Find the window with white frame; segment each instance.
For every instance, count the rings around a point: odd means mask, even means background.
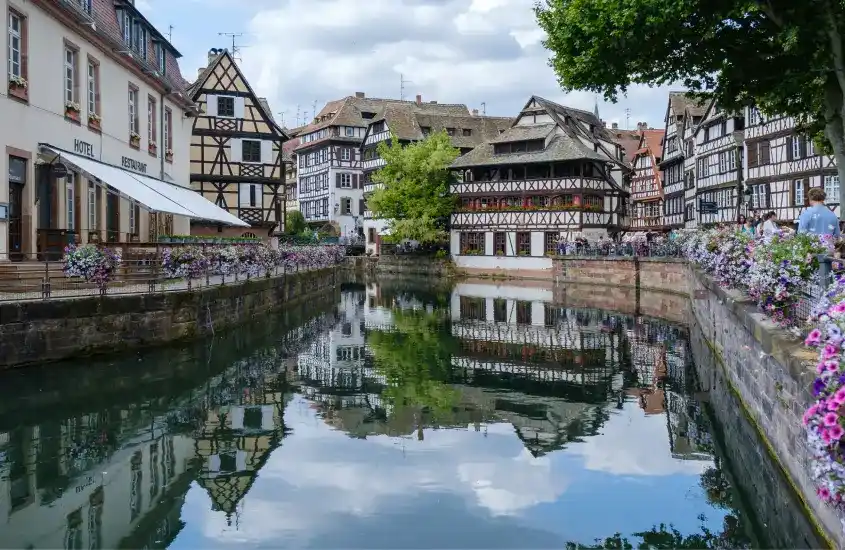
[[[97,230],[97,210],[96,191],[96,187],[94,183],[89,182],[88,189],[88,230]]]
[[[345,127],[345,133],[346,137],[354,137],[355,135],[355,128],[353,127]]]
[[[148,96],[148,119],[147,123],[148,133],[148,143],[152,144],[157,142],[157,106],[156,101],[152,96]]]
[[[97,93],[98,91],[98,67],[93,61],[89,60],[87,66],[87,95],[88,111],[89,115],[93,114],[98,115]]]
[[[165,108],[164,115],[163,140],[166,151],[172,151],[173,146],[172,139],[172,112],[169,108]]]
[[[840,181],[838,175],[829,175],[824,177],[824,189],[826,196],[826,203],[839,203],[840,191]]]
[[[719,155],[719,172],[722,173],[726,172],[728,168],[728,161],[727,157],[729,152],[721,152]]]
[[[8,23],[8,73],[10,77],[15,77],[22,78],[22,30],[23,26],[22,19],[17,13],[10,11]]]
[[[816,154],[813,140],[812,139],[808,139],[806,143],[806,148],[807,156],[810,157],[815,156]]]
[[[76,174],[72,172],[68,172],[65,177],[66,189],[66,228],[71,231],[75,230],[75,192]]]
[[[130,134],[138,134],[139,127],[138,114],[138,90],[130,85],[128,96],[129,126]]]
[[[77,103],[76,90],[76,85],[77,51],[69,47],[65,47],[64,78],[65,102],[68,103]]]
[[[737,158],[738,150],[730,150],[725,153],[727,157],[728,170],[736,170],[737,166]]]
[[[341,160],[344,161],[349,161],[351,157],[351,149],[349,148],[344,148],[346,147],[340,149],[341,156]]]
[[[804,205],[804,195],[805,191],[804,186],[804,181],[801,179],[797,179],[793,181],[793,197],[794,205],[799,206]]]
[[[352,188],[352,174],[346,173],[340,173],[340,188]]]
[[[792,145],[792,158],[797,159],[801,158],[801,145],[802,139],[797,136],[794,136],[791,141]]]
[[[129,210],[129,231],[130,235],[134,235],[137,233],[136,228],[137,221],[136,218],[136,211],[137,203],[134,201],[130,201]]]
[[[755,125],[763,121],[759,111],[756,107],[751,107],[749,110],[749,125]]]
[[[767,188],[766,184],[760,184],[752,187],[752,207],[756,209],[761,208],[768,208],[768,197]]]

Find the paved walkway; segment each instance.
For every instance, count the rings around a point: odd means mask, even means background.
[[[33,273],[33,278],[20,281],[21,291],[0,291],[0,302],[42,301],[46,299],[66,299],[100,295],[99,289],[95,286],[77,279],[60,277],[50,277],[51,284],[50,295],[46,298],[42,293],[42,280]],[[209,275],[207,280],[205,276],[190,280],[190,289],[198,289],[206,287],[241,284],[248,280],[246,273],[239,273],[236,280],[235,275]],[[126,281],[113,282],[108,286],[106,295],[144,294],[151,293],[149,281],[145,280],[136,282]],[[152,293],[182,291],[189,289],[188,281],[183,279],[167,279],[155,284]],[[306,271],[311,271],[324,268],[290,270],[286,274],[293,274]],[[281,276],[285,274],[283,270],[279,268],[278,272],[271,273],[271,277]],[[266,278],[262,272],[257,276],[250,276],[251,280]]]

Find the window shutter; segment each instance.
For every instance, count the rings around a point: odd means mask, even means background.
[[[353,174],[352,177],[352,188],[358,189],[359,185],[359,175],[357,174]]]
[[[336,188],[341,188],[341,175],[340,173],[336,173]]]
[[[273,157],[273,142],[269,140],[261,140],[261,163],[273,164],[276,161]]]
[[[207,103],[206,110],[206,115],[211,116],[217,116],[218,112],[217,105],[217,96],[209,94],[206,94],[206,99]]]
[[[359,202],[359,210],[358,214],[361,215],[363,215],[365,211],[365,201],[364,199],[360,199]]]
[[[787,160],[790,161],[794,160],[793,149],[795,137],[789,136],[791,137],[788,137],[786,142],[787,156]]]
[[[80,188],[84,187],[78,183],[84,180],[78,175],[74,189],[74,227],[78,234],[81,234],[82,227],[81,210],[81,195]],[[81,238],[76,242],[81,242]]]
[[[243,146],[242,139],[238,138],[230,138],[229,142],[231,150],[230,155],[230,162],[242,162],[242,150]]]
[[[805,158],[807,155],[807,140],[803,135],[800,139],[800,152],[801,158]]]
[[[803,183],[803,203],[797,206],[806,206],[807,202],[807,193],[810,187],[810,178],[804,178]]]
[[[765,165],[770,163],[770,143],[767,139],[766,141],[761,142],[760,159],[760,163]]]
[[[748,145],[748,167],[756,167],[758,164],[758,143],[752,143]]]
[[[245,114],[245,97],[234,97],[234,118],[244,118]]]

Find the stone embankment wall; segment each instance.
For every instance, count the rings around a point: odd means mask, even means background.
[[[357,274],[366,275],[372,275],[384,273],[441,277],[450,277],[455,275],[455,267],[448,258],[441,259],[430,256],[397,256],[385,255],[376,257],[359,256],[355,257],[347,257],[346,269]]]
[[[285,306],[315,295],[323,294],[340,283],[337,269],[329,268],[270,278],[257,278],[237,284],[163,293],[115,295],[27,302],[0,303],[0,369],[164,344],[220,331],[263,316]]]
[[[810,474],[810,455],[802,423],[802,415],[813,399],[810,389],[815,376],[813,369],[817,355],[804,347],[801,340],[779,328],[762,314],[753,302],[739,292],[720,288],[711,278],[691,269],[688,277],[692,318],[690,323],[700,330],[703,340],[723,372],[725,381],[732,389],[775,462],[780,466],[812,520],[833,546],[845,548],[845,535],[838,515],[818,498]],[[703,360],[700,353],[695,361]],[[714,407],[727,406],[714,403]]]
[[[688,286],[687,262],[683,259],[671,258],[621,258],[611,257],[601,258],[559,257],[553,261],[552,275],[555,284],[590,284],[594,285],[636,288],[686,294]]]

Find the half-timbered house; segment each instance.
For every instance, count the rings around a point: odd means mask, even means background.
[[[670,92],[665,119],[665,131],[660,166],[664,197],[663,207],[664,223],[667,228],[672,229],[684,227],[686,203],[685,193],[687,173],[685,169],[685,158],[694,156],[694,144],[690,146],[692,135],[692,128],[699,123],[705,107],[684,92]]]
[[[631,230],[636,231],[659,231],[664,229],[663,212],[663,190],[659,166],[664,130],[642,129],[638,148],[632,162],[634,172],[632,176],[630,189],[632,205]]]
[[[710,100],[701,122],[695,129],[696,195],[696,203],[698,208],[697,225],[705,226],[717,223],[736,222],[740,213],[739,188],[742,178],[742,168],[744,117],[742,113],[736,114],[721,110],[715,100]]]
[[[191,180],[193,189],[251,226],[247,232],[255,236],[269,237],[284,230],[285,175],[282,147],[288,137],[273,119],[266,99],[257,96],[227,50],[211,49],[208,55],[208,63],[189,90],[193,100],[202,108],[202,114],[194,119],[191,148]],[[200,222],[192,222],[192,234],[217,234],[223,232],[223,227]],[[245,230],[239,229],[238,236]]]
[[[556,254],[559,240],[572,240],[582,237],[592,240],[617,234],[627,226],[625,211],[628,193],[622,185],[630,170],[621,147],[613,141],[610,133],[593,113],[567,107],[533,95],[507,130],[459,158],[452,165],[460,181],[451,186],[451,192],[459,197],[459,209],[451,216],[451,251],[457,265],[463,269],[484,271],[513,270],[545,271],[551,269],[551,256]]]
[[[365,200],[364,223],[367,251],[379,255],[381,238],[388,226],[388,220],[375,218],[366,207],[366,198],[379,186],[372,181],[372,174],[385,165],[378,153],[378,143],[396,141],[404,145],[424,139],[433,132],[446,131],[453,146],[465,154],[478,145],[497,136],[512,124],[513,118],[480,116],[477,109],[470,112],[466,105],[454,105],[422,102],[422,98],[418,95],[415,102],[391,102],[368,125],[361,147],[362,173]]]
[[[283,128],[289,138],[283,145],[283,161],[285,168],[286,202],[285,200],[286,211],[289,212],[296,210],[300,210],[297,191],[297,165],[295,150],[300,145],[299,133],[301,128],[295,128],[290,130]]]
[[[680,216],[677,213],[678,204],[673,205],[673,209],[676,213],[672,215],[672,223],[671,228],[693,228],[697,226],[696,181],[696,160],[695,131],[702,118],[691,115],[688,106],[683,120],[682,141],[685,152],[683,164],[683,192],[682,221],[677,220]],[[694,109],[699,108],[695,105]]]
[[[762,214],[769,211],[775,211],[780,224],[797,223],[797,219],[806,203],[807,189],[820,186],[826,193],[828,206],[838,214],[840,203],[840,183],[834,159],[817,151],[811,140],[797,132],[795,118],[783,116],[765,116],[754,106],[745,108],[744,147],[745,151],[744,182],[744,200],[748,201],[748,213]]]

